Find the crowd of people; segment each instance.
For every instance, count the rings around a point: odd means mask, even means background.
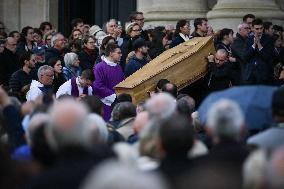
[[[126,28],[122,28],[117,20],[111,18],[102,28],[96,25],[90,26],[78,17],[71,22],[72,32],[68,38],[55,30],[50,22],[42,22],[38,29],[26,25],[21,32],[13,31],[6,35],[4,23],[0,22],[0,161],[0,188],[30,188],[52,188],[111,189],[126,188],[157,189],[212,188],[277,189],[284,188],[284,135],[283,131],[284,115],[284,90],[281,86],[284,82],[283,39],[283,27],[269,22],[265,22],[251,14],[245,15],[238,26],[236,36],[231,28],[224,28],[214,33],[206,18],[196,18],[193,22],[194,28],[193,32],[188,20],[178,20],[175,28],[170,25],[145,28],[143,12],[132,12]],[[165,78],[158,81],[155,91],[151,91],[147,100],[134,104],[129,94],[116,94],[113,87],[131,75],[165,51],[193,38],[212,36],[216,50],[215,54],[208,56],[208,74],[194,84],[195,93],[191,95],[182,92],[192,91],[192,85],[181,92],[175,84]],[[251,131],[247,128],[244,113],[235,101],[222,99],[213,103],[208,110],[206,124],[201,124],[197,110],[200,102],[210,93],[241,85],[268,85],[279,86],[273,93],[271,107],[274,122],[265,130]]]

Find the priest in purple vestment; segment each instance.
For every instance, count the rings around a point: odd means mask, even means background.
[[[93,83],[95,79],[92,70],[88,69],[87,69],[82,72],[81,76],[75,77],[72,78],[61,85],[56,93],[56,98],[58,98],[63,95],[70,95],[77,98],[82,98],[86,96],[90,96],[93,95],[92,83]]]
[[[106,57],[99,63],[94,67],[94,74],[96,79],[93,84],[94,93],[99,96],[101,100],[104,104],[104,116],[105,121],[109,121],[109,120],[111,116],[111,104],[115,101],[116,97],[115,91],[114,91],[113,87],[117,85],[119,83],[125,79],[121,66],[119,64],[122,55],[120,49],[117,44],[111,43],[107,45],[105,52]]]

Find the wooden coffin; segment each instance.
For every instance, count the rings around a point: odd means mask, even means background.
[[[197,37],[199,38],[194,38],[175,47],[164,52],[146,65],[117,85],[114,88],[117,94],[126,93],[131,95],[135,104],[139,103],[149,97],[149,91],[154,91],[157,83],[161,79],[167,79],[171,82],[177,85],[179,90],[189,85],[204,76],[207,72],[207,57],[210,53],[213,54],[215,53],[212,37]]]

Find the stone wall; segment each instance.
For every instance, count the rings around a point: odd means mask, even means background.
[[[227,13],[233,14],[244,11],[236,7],[232,9],[228,9],[228,12],[225,11],[223,16],[217,19],[212,17],[212,9],[216,8],[216,4],[219,0],[174,0],[176,1],[168,0],[137,0],[137,9],[145,13],[146,22],[145,25],[155,25],[176,24],[177,19],[188,19],[192,21],[195,17],[203,17],[208,16],[213,26],[214,24],[214,29],[218,29],[224,26],[236,28],[237,23],[241,22],[241,16],[228,16]],[[3,21],[6,25],[8,31],[17,30],[21,30],[21,28],[27,25],[34,27],[39,27],[39,24],[43,21],[50,21],[57,29],[58,23],[58,0],[0,0],[0,21]],[[272,21],[279,24],[284,24],[283,19],[278,10],[277,14],[279,18],[273,18]],[[269,1],[276,1],[277,5],[284,11],[284,0],[266,0]],[[267,13],[273,14],[274,10]],[[269,14],[265,19],[269,20]],[[236,0],[230,0],[234,2],[239,2]],[[260,11],[260,16],[262,16],[262,12]],[[254,11],[253,9],[248,11]]]
[[[34,27],[39,27],[40,23],[44,21],[50,21],[56,28],[58,24],[58,0],[0,0],[0,18],[5,24],[8,32],[13,31],[11,30],[16,30],[20,31],[23,27],[28,25]]]

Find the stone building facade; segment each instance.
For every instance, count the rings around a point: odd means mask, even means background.
[[[273,21],[273,23],[284,25],[284,0],[207,0],[137,0],[137,10],[145,12],[146,25],[154,25],[175,24],[178,19],[187,19],[192,20],[197,17],[208,17],[210,24],[216,30],[225,27],[229,27],[235,29],[244,14],[251,13],[265,20]],[[4,22],[9,30],[18,30],[27,25],[37,28],[42,21],[50,21],[58,29],[58,19],[59,21],[58,10],[59,0],[0,0],[0,21]]]
[[[254,14],[258,17],[264,19],[262,20],[271,21],[276,24],[284,25],[284,0],[177,0],[173,1],[157,0],[137,0],[137,9],[144,12],[147,20],[146,24],[153,25],[175,24],[178,19],[188,19],[192,22],[194,18],[199,17],[204,17],[208,18],[210,24],[214,30],[218,30],[225,27],[231,28],[236,30],[237,26],[242,20],[243,15],[250,13]]]

